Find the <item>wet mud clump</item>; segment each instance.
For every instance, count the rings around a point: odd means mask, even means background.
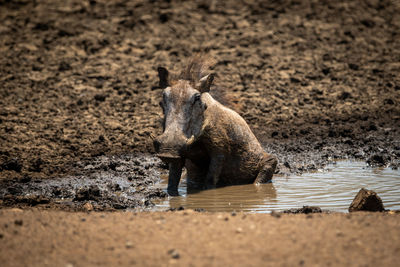
[[[285,210],[281,213],[301,214],[317,213],[321,213],[323,212],[320,207],[312,206],[304,206],[301,208],[297,208]]]

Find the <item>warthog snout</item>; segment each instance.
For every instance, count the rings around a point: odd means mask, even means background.
[[[183,134],[179,135],[170,135],[165,133],[153,139],[153,145],[158,157],[165,161],[171,161],[171,160],[183,158],[185,153],[190,146],[194,141],[194,135],[190,138],[186,138]]]

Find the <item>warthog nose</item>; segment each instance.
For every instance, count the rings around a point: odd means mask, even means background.
[[[153,140],[153,145],[156,152],[158,153],[160,149],[161,144],[159,140],[156,138]]]

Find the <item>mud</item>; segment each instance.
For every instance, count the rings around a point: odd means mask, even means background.
[[[375,166],[388,166],[398,169],[400,154],[400,36],[400,7],[397,1],[343,1],[332,3],[328,1],[203,1],[199,2],[161,1],[19,1],[0,1],[0,163],[0,178],[3,184],[19,182],[13,185],[2,186],[2,206],[24,203],[42,203],[53,197],[50,192],[42,194],[44,198],[25,199],[22,191],[8,192],[4,188],[28,188],[41,179],[63,179],[69,177],[80,177],[81,185],[65,182],[61,195],[74,200],[78,186],[90,187],[91,176],[110,176],[110,181],[97,178],[101,198],[97,194],[97,188],[83,189],[79,202],[113,198],[117,190],[106,190],[108,182],[112,182],[117,170],[84,169],[89,165],[95,166],[103,155],[108,158],[154,152],[148,136],[161,134],[161,109],[158,104],[160,99],[156,68],[161,65],[178,72],[190,56],[197,52],[207,52],[217,61],[215,84],[221,87],[234,108],[243,116],[269,153],[275,154],[279,159],[278,174],[289,174],[315,170],[338,158],[354,158],[364,160]],[[146,182],[155,183],[158,178],[142,175],[139,183],[124,184],[129,175],[120,170],[118,183],[130,188],[126,194],[138,191]],[[122,201],[126,207],[137,206],[140,197]],[[6,195],[18,196],[22,199],[5,199]],[[110,203],[98,206],[105,209],[114,205]]]
[[[116,156],[110,157],[102,156],[95,158],[89,162],[77,162],[83,170],[80,175],[45,179],[32,179],[28,177],[20,179],[0,180],[0,205],[4,207],[37,207],[41,209],[59,209],[73,211],[105,211],[126,209],[144,211],[154,206],[152,199],[166,197],[167,195],[162,189],[154,186],[160,181],[160,172],[162,172],[162,165],[159,159],[143,155],[131,156],[133,155],[126,155],[124,156]]]

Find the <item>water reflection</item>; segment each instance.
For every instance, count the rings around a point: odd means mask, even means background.
[[[176,208],[183,207],[191,209],[204,209],[208,211],[255,211],[262,210],[267,202],[276,202],[277,194],[274,186],[271,182],[270,184],[260,185],[243,185],[231,186],[209,190],[202,191],[195,193],[191,193],[185,194],[179,197],[174,197],[170,198],[168,203],[170,208]]]
[[[313,173],[306,173],[300,176],[293,175],[288,177],[275,176],[272,184],[258,185],[245,185],[231,186],[203,191],[193,194],[188,194],[185,182],[181,183],[178,191],[182,196],[169,198],[156,203],[156,210],[162,210],[183,207],[191,209],[203,209],[209,211],[237,211],[256,212],[260,213],[301,207],[305,205],[319,206],[323,209],[346,212],[356,193],[363,187],[376,191],[383,201],[385,208],[390,209],[400,209],[400,170],[393,170],[389,168],[367,168],[365,162],[351,161],[340,161],[335,164],[328,166],[327,170]],[[166,182],[160,186],[166,188]]]

